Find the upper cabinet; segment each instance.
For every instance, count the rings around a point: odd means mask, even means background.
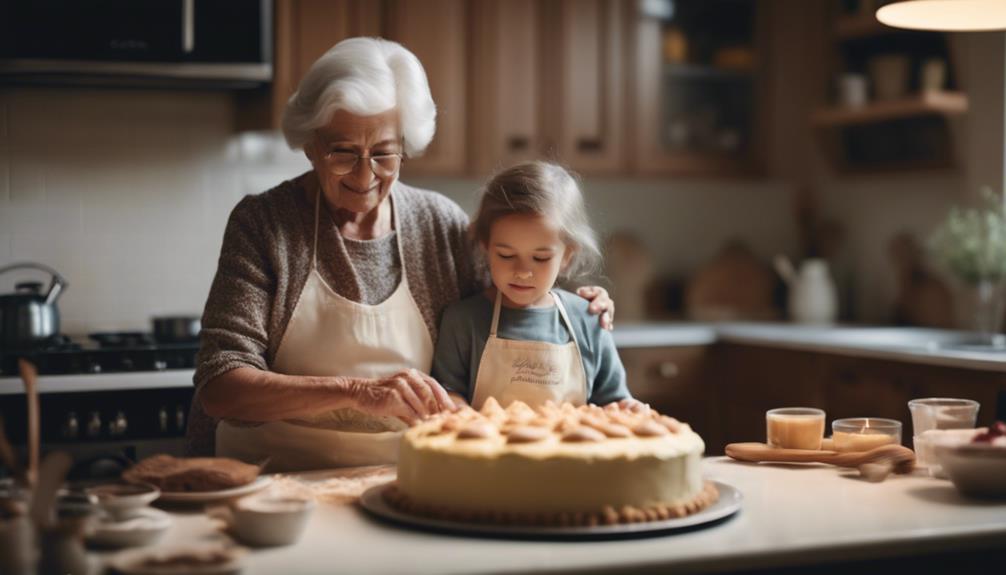
[[[402,169],[403,176],[424,174],[461,173],[467,168],[466,128],[467,122],[468,12],[469,2],[465,0],[397,0],[386,4],[384,37],[399,42],[413,52],[423,64],[437,108],[437,133],[422,157],[407,159]]]
[[[630,16],[631,50],[629,56],[633,71],[632,140],[631,166],[637,173],[688,174],[728,174],[751,173],[760,168],[758,154],[763,137],[763,114],[767,56],[765,52],[765,11],[763,3],[749,0],[677,0],[673,2],[637,2]]]
[[[481,178],[523,159],[553,159],[583,174],[621,175],[754,173],[762,131],[761,94],[766,57],[762,52],[762,3],[745,0],[384,0],[276,0],[275,82],[268,90],[238,96],[239,129],[278,129],[283,106],[309,65],[328,48],[344,38],[360,35],[381,36],[401,42],[423,62],[438,109],[436,137],[424,155],[405,162],[402,175],[467,175]]]

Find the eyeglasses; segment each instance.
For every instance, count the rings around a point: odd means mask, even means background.
[[[403,156],[399,153],[382,153],[371,155],[364,155],[353,152],[339,151],[332,151],[325,154],[323,158],[328,169],[335,175],[347,175],[354,171],[360,159],[368,159],[372,172],[379,177],[388,177],[394,175],[399,169]]]

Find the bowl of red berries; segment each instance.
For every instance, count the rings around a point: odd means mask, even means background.
[[[999,421],[990,426],[987,431],[978,431],[970,442],[953,445],[936,445],[936,455],[945,472],[958,490],[965,495],[983,498],[1006,498],[1006,423]]]

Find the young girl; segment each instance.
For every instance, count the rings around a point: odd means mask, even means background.
[[[499,173],[486,185],[477,214],[471,225],[472,237],[486,254],[493,285],[484,292],[449,306],[443,314],[431,375],[453,395],[460,396],[477,409],[491,396],[505,406],[517,399],[534,406],[546,401],[605,404],[621,400],[634,404],[627,389],[625,373],[610,335],[587,310],[589,302],[570,292],[554,288],[557,278],[572,279],[593,271],[601,257],[577,184],[568,172],[555,164],[528,161]]]

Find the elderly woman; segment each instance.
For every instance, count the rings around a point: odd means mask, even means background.
[[[227,224],[218,269],[204,310],[202,340],[195,380],[197,388],[189,430],[193,452],[212,453],[215,421],[215,453],[254,462],[269,460],[271,470],[293,470],[385,463],[396,460],[398,434],[408,423],[456,405],[429,375],[440,312],[449,304],[476,292],[482,285],[466,235],[468,217],[456,204],[436,193],[410,187],[397,181],[402,161],[421,154],[434,136],[436,110],[423,68],[415,56],[397,43],[368,37],[342,41],[314,63],[287,104],[282,129],[290,148],[303,150],[314,169],[265,193],[244,198],[234,209]],[[611,301],[601,288],[583,288],[604,323],[610,324]]]

